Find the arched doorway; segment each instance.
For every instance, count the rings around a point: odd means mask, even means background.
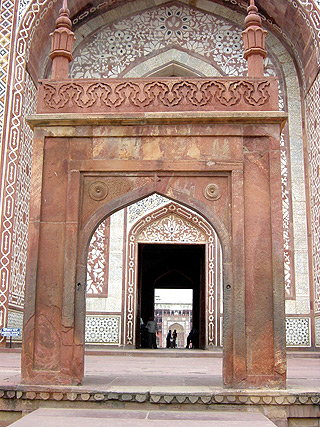
[[[216,246],[221,254],[219,239],[213,228],[204,218],[187,208],[172,202],[141,219],[131,230],[128,237],[128,249],[126,295],[126,345],[135,345],[134,341],[139,335],[137,329],[138,319],[143,316],[148,317],[153,314],[153,306],[155,284],[165,278],[168,271],[178,270],[178,277],[175,286],[180,287],[186,286],[187,281],[180,279],[188,277],[190,285],[194,291],[194,305],[197,315],[195,319],[195,324],[201,331],[201,347],[205,348],[210,346],[217,345],[216,327],[217,323],[217,283],[221,283],[221,270],[215,266],[216,258]],[[162,286],[170,286],[167,280]],[[190,265],[187,272],[185,264]]]
[[[141,347],[140,328],[141,318],[146,323],[149,317],[154,314],[154,288],[169,289],[188,289],[193,291],[193,324],[188,327],[196,327],[200,332],[200,348],[207,348],[221,345],[222,329],[222,252],[219,239],[214,229],[203,217],[192,210],[155,193],[150,196],[119,210],[101,223],[92,236],[89,247],[87,264],[86,343],[136,347]]]

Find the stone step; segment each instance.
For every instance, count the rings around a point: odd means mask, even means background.
[[[116,427],[147,427],[151,426],[156,427],[220,427],[274,427],[275,425],[262,414],[253,412],[244,412],[236,411],[232,412],[214,411],[209,412],[181,411],[164,411],[116,410],[100,409],[96,410],[88,409],[63,409],[41,408],[29,414],[12,424],[13,427],[63,427],[67,426],[88,427],[88,426],[101,427],[111,426]]]
[[[88,355],[115,356],[142,357],[181,358],[199,357],[202,358],[222,358],[222,349],[207,350],[191,349],[180,348],[172,349],[159,348],[157,349],[135,349],[131,350],[127,349],[109,349],[104,346],[85,346],[85,354]]]

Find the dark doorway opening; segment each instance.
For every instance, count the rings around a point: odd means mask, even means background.
[[[192,327],[197,329],[199,333],[199,348],[204,349],[206,344],[205,286],[205,245],[201,244],[197,245],[193,244],[138,244],[138,260],[139,264],[138,275],[137,317],[136,344],[139,349],[143,344],[141,337],[141,318],[145,324],[150,317],[154,317],[154,292],[155,288],[164,289],[193,289],[192,323]]]

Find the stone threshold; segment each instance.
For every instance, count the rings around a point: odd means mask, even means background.
[[[160,348],[155,350],[147,349],[125,349],[117,347],[117,348],[104,345],[89,345],[91,344],[85,346],[85,355],[117,356],[140,357],[163,357],[186,358],[190,357],[213,358],[222,358],[223,352],[222,348],[220,349],[209,349],[203,350],[178,348],[180,349],[168,349]],[[320,358],[320,350],[295,350],[287,349],[287,359],[310,358],[315,359]],[[0,353],[15,353],[19,354],[22,351],[20,346],[11,348],[5,347],[0,347]]]

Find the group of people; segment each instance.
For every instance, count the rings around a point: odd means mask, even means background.
[[[177,333],[175,329],[172,334],[170,329],[169,331],[166,338],[166,348],[176,348]]]
[[[156,349],[157,347],[156,337],[158,330],[157,324],[153,317],[151,316],[145,325],[142,318],[140,322],[141,344],[142,347],[147,347],[152,349]],[[196,328],[193,328],[188,335],[186,348],[198,348],[199,344],[198,332]],[[172,333],[171,328],[166,337],[166,348],[177,348],[177,333],[176,328]]]

